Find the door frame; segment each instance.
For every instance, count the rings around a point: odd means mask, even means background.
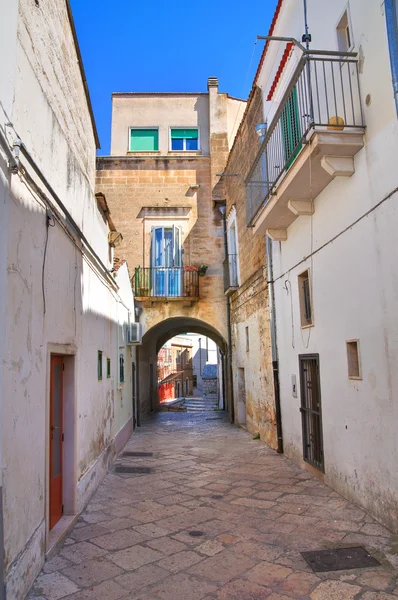
[[[46,525],[46,544],[47,552],[63,536],[64,532],[77,515],[77,463],[76,440],[76,397],[76,361],[77,347],[69,344],[60,344],[48,343],[47,348],[46,406],[45,417],[45,490],[44,517]],[[64,507],[63,516],[51,531],[50,528],[50,431],[51,359],[53,355],[60,356],[64,359],[63,394],[63,429],[64,437],[62,457],[63,467],[62,475],[63,479],[63,503]]]
[[[303,457],[304,462],[320,472],[325,473],[325,458],[324,454],[323,431],[322,402],[319,353],[311,353],[309,354],[298,354],[299,362],[300,397],[300,407],[302,431]],[[304,434],[305,422],[304,410],[303,408],[304,390],[302,364],[305,360],[316,360],[316,371],[319,396],[319,411],[320,441],[322,456],[322,463],[316,464],[306,458],[306,439]]]

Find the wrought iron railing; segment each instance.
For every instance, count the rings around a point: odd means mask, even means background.
[[[232,288],[238,288],[238,254],[229,254],[225,259],[223,263],[224,275],[224,290],[225,292]]]
[[[261,207],[265,205],[274,191],[279,181],[288,170],[308,140],[311,130],[315,129],[337,132],[352,128],[364,127],[364,121],[360,98],[358,64],[355,53],[342,53],[330,51],[310,51],[303,54],[269,125],[246,181],[246,207],[247,225],[252,225],[255,217]]]
[[[182,297],[195,298],[199,297],[199,274],[197,268],[193,267],[147,267],[149,268],[137,267],[132,281],[135,297]]]

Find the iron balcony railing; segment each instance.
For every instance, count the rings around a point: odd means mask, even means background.
[[[229,254],[225,259],[223,263],[224,275],[224,292],[226,292],[232,288],[238,288],[238,258],[237,254]]]
[[[337,132],[353,128],[364,127],[364,121],[360,98],[358,63],[355,53],[342,53],[329,51],[304,52],[292,76],[288,86],[267,130],[246,181],[246,208],[247,224],[251,226],[260,208],[266,204],[273,193],[278,183],[290,167],[308,141],[310,132],[315,129]]]
[[[160,298],[164,297],[175,298],[184,297],[195,298],[199,297],[199,275],[198,270],[193,267],[147,267],[149,268],[137,267],[135,271],[134,277],[132,281],[134,292],[136,297],[145,297]]]

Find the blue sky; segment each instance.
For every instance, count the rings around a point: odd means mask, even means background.
[[[248,3],[241,0],[203,0],[197,3],[186,0],[173,0],[169,2],[158,0],[71,0],[74,17],[101,144],[100,154],[109,155],[111,118],[111,92],[116,91],[206,91],[208,76],[218,76],[220,84],[220,90],[241,98],[247,98],[263,45],[261,41],[254,45],[256,34],[267,34],[276,4],[276,0],[252,0]]]

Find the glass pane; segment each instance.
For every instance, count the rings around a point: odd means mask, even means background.
[[[179,150],[183,150],[183,139],[172,139],[172,150],[178,151]]]
[[[192,150],[190,151],[198,150],[198,139],[186,139],[186,150]]]
[[[158,228],[156,229],[155,230],[155,262],[154,266],[163,266],[163,230],[162,228]]]
[[[164,265],[161,266],[169,267],[173,266],[173,236],[172,229],[165,229],[164,232],[164,253],[165,259]]]
[[[55,364],[53,368],[52,395],[52,440],[53,444],[52,449],[52,477],[54,478],[61,474],[61,427],[62,417],[61,413],[62,385],[62,380],[63,364]]]

